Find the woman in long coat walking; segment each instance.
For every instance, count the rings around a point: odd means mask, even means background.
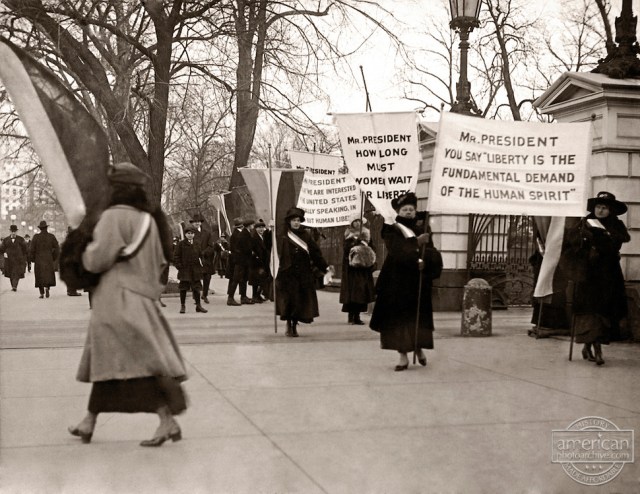
[[[370,230],[361,224],[367,220],[359,215],[351,221],[349,226],[345,231],[345,237],[343,245],[343,251],[341,284],[339,301],[343,304],[342,312],[348,312],[348,323],[358,325],[366,324],[360,319],[360,313],[366,311],[369,303],[375,300],[375,288],[373,278],[373,271],[375,267],[375,258],[368,259],[373,263],[367,266],[362,264],[363,259],[358,259],[362,261],[356,267],[351,265],[352,259],[362,257],[351,249],[355,247],[370,247]]]
[[[157,303],[163,288],[160,278],[172,250],[171,231],[164,215],[159,207],[152,207],[146,197],[144,186],[148,179],[146,174],[130,163],[119,163],[110,168],[109,177],[112,188],[111,206],[102,214],[93,231],[93,238],[82,255],[82,263],[88,271],[101,274],[100,280],[92,295],[92,308],[87,337],[77,376],[79,381],[93,383],[86,417],[75,427],[69,428],[69,432],[86,443],[91,441],[98,414],[104,412],[132,413],[136,412],[157,413],[160,423],[152,439],[141,442],[141,446],[159,446],[169,439],[176,441],[181,439],[181,430],[173,416],[186,410],[186,399],[180,383],[187,379],[183,360],[172,332]],[[125,248],[129,251],[127,256],[122,255]]]
[[[604,365],[601,344],[608,344],[619,328],[619,323],[627,314],[627,308],[624,279],[620,264],[620,250],[623,243],[630,241],[630,236],[624,224],[617,216],[626,213],[628,207],[623,202],[616,200],[615,195],[604,190],[588,200],[587,207],[589,214],[566,233],[562,256],[560,264],[571,272],[570,277],[576,285],[573,298],[574,328],[577,343],[585,343],[581,353],[585,360],[593,361],[598,365]]]
[[[286,337],[298,337],[297,326],[298,322],[311,323],[315,317],[319,316],[319,311],[315,283],[315,273],[325,274],[328,265],[322,256],[320,249],[310,234],[301,224],[304,220],[304,212],[301,208],[293,207],[286,213],[284,233],[277,240],[278,253],[280,262],[276,280],[276,312],[282,320],[286,320]]]
[[[433,349],[433,316],[431,295],[433,268],[425,263],[426,257],[421,259],[421,247],[432,245],[425,213],[417,214],[417,197],[412,192],[392,200],[392,205],[397,213],[396,221],[393,225],[383,224],[382,235],[388,252],[376,284],[376,302],[369,327],[380,334],[381,348],[398,351],[400,358],[399,364],[395,368],[396,372],[408,369],[408,360],[407,353],[414,351],[420,364],[426,367],[427,361],[422,349]],[[418,334],[416,339],[416,316],[419,307],[419,321]],[[419,280],[422,279],[421,295],[418,305]]]
[[[41,299],[45,297],[49,298],[50,294],[50,287],[56,286],[55,268],[55,264],[60,253],[59,244],[55,236],[47,231],[48,227],[47,223],[43,219],[38,226],[40,233],[35,234],[31,243],[29,253],[29,258],[34,264],[35,286],[39,291]]]

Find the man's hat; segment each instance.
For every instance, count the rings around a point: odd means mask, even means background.
[[[19,229],[18,228],[17,225],[13,224],[14,225],[10,225],[10,231],[15,232]]]
[[[416,195],[412,192],[409,192],[396,198],[392,199],[391,204],[392,208],[397,212],[402,206],[408,205],[412,205],[417,208],[417,204],[418,200]]]
[[[144,186],[150,178],[150,177],[139,168],[128,162],[122,162],[110,166],[107,175],[109,181],[113,184],[124,184]]]
[[[45,220],[43,220],[39,223],[38,227],[39,229],[43,229],[48,227],[48,226]]]
[[[299,220],[302,222],[306,221],[304,216],[305,212],[303,209],[297,207],[293,207],[287,211],[285,218],[285,221],[288,221],[292,219],[297,217],[301,219]]]
[[[246,227],[247,227],[254,224],[255,222],[255,220],[251,218],[247,218],[243,221],[243,225]]]
[[[234,228],[235,227],[237,227],[243,225],[244,222],[242,217],[237,217],[233,219]]]
[[[627,213],[627,205],[622,202],[617,200],[614,194],[605,191],[601,191],[593,198],[588,199],[587,206],[587,210],[593,214],[596,204],[603,204],[608,206],[613,214],[617,215],[621,215]]]
[[[204,219],[200,213],[196,214],[190,219],[190,223],[199,222],[204,222]]]
[[[254,226],[254,228],[265,227],[267,227],[266,226],[265,222],[261,219],[258,219]]]
[[[196,231],[197,233],[197,228],[194,226],[190,224],[186,225],[183,228],[184,233],[191,232],[195,233]]]

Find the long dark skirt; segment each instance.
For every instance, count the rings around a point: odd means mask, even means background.
[[[611,322],[601,315],[592,313],[586,314],[576,314],[574,317],[575,343],[592,343],[609,344],[611,337]]]
[[[187,406],[186,396],[178,380],[173,378],[165,377],[145,377],[125,380],[114,380],[94,382],[89,400],[88,411],[95,414],[115,412],[122,413],[155,413],[163,406],[167,406],[173,415],[179,414],[186,410]]]

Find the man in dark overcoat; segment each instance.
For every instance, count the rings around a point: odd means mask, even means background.
[[[28,254],[26,243],[23,237],[16,234],[18,229],[16,225],[10,225],[10,235],[4,238],[0,246],[0,253],[4,258],[4,276],[10,279],[12,291],[17,291],[19,280],[23,278],[25,273]]]
[[[42,220],[38,226],[40,233],[35,234],[29,250],[29,258],[34,262],[35,287],[39,289],[40,294],[40,298],[49,298],[50,293],[49,288],[56,285],[55,268],[55,263],[59,256],[60,250],[58,242],[55,236],[47,231],[48,227],[46,221]]]
[[[249,277],[249,281],[252,286],[252,300],[256,303],[262,303],[268,298],[272,298],[267,295],[270,294],[269,285],[272,281],[270,269],[270,264],[271,240],[270,233],[266,229],[266,225],[263,220],[259,219],[255,224],[252,233],[252,248],[253,260]]]
[[[231,236],[230,241],[229,283],[227,292],[228,296],[227,305],[232,306],[238,306],[242,304],[251,304],[255,303],[251,299],[247,297],[247,286],[250,268],[252,261],[252,240],[251,235],[246,227],[242,218],[236,218],[234,221],[234,230]],[[239,289],[240,299],[240,303],[236,302],[234,298],[236,289]]]
[[[202,301],[209,305],[208,294],[215,294],[214,290],[210,288],[211,278],[214,273],[213,259],[215,254],[213,235],[211,231],[203,226],[204,218],[199,214],[197,214],[189,221],[195,229],[195,235],[194,242],[199,245],[202,257]]]

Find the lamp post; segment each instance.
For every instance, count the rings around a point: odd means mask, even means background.
[[[474,116],[480,116],[481,112],[474,103],[471,98],[470,83],[467,78],[467,54],[469,46],[469,34],[474,28],[479,27],[479,15],[482,3],[482,0],[449,0],[452,19],[449,26],[460,34],[460,77],[456,87],[456,101],[452,106],[450,112],[459,113]]]

